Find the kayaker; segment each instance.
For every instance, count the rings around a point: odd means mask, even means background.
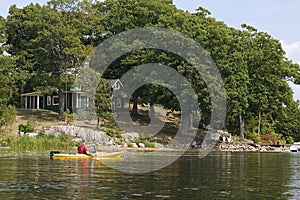
[[[88,151],[88,147],[86,145],[86,138],[82,138],[82,143],[79,147],[78,145],[78,154],[85,154],[89,155],[92,154]]]

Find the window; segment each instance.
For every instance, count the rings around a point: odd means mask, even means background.
[[[120,84],[118,82],[113,86],[115,86],[114,89],[116,90],[120,89]]]
[[[121,108],[121,99],[120,98],[116,98],[116,106],[117,108]]]
[[[52,105],[59,105],[59,100],[58,96],[53,96],[52,103]]]
[[[51,104],[51,96],[47,96],[47,106],[50,106]]]

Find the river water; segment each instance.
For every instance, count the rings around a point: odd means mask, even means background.
[[[25,155],[0,155],[0,199],[136,199],[220,199],[224,200],[249,199],[300,199],[300,154],[294,153],[273,153],[213,152],[200,160],[197,153],[188,153],[176,160],[171,164],[159,170],[145,173],[131,173],[117,170],[106,164],[94,159],[87,159],[51,160],[47,154]],[[155,156],[155,160],[165,160],[164,155]],[[123,161],[128,166],[125,160],[120,160],[117,165],[121,166]]]

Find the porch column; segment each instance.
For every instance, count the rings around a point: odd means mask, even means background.
[[[29,109],[32,109],[32,96],[29,96]]]
[[[37,109],[39,109],[39,96],[37,96]]]
[[[37,108],[36,107],[36,103],[35,100],[36,102],[36,97],[34,96],[32,96],[32,105],[33,103],[32,108],[33,109]]]
[[[79,108],[79,94],[76,94],[76,108]]]
[[[28,109],[27,102],[28,102],[27,97],[26,95],[25,98],[25,109]]]

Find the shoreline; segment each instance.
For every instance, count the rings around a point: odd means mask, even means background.
[[[242,142],[231,142],[229,143],[225,142],[221,142],[215,146],[216,150],[221,151],[240,152],[290,152],[290,145],[283,145],[265,144],[261,144]]]

